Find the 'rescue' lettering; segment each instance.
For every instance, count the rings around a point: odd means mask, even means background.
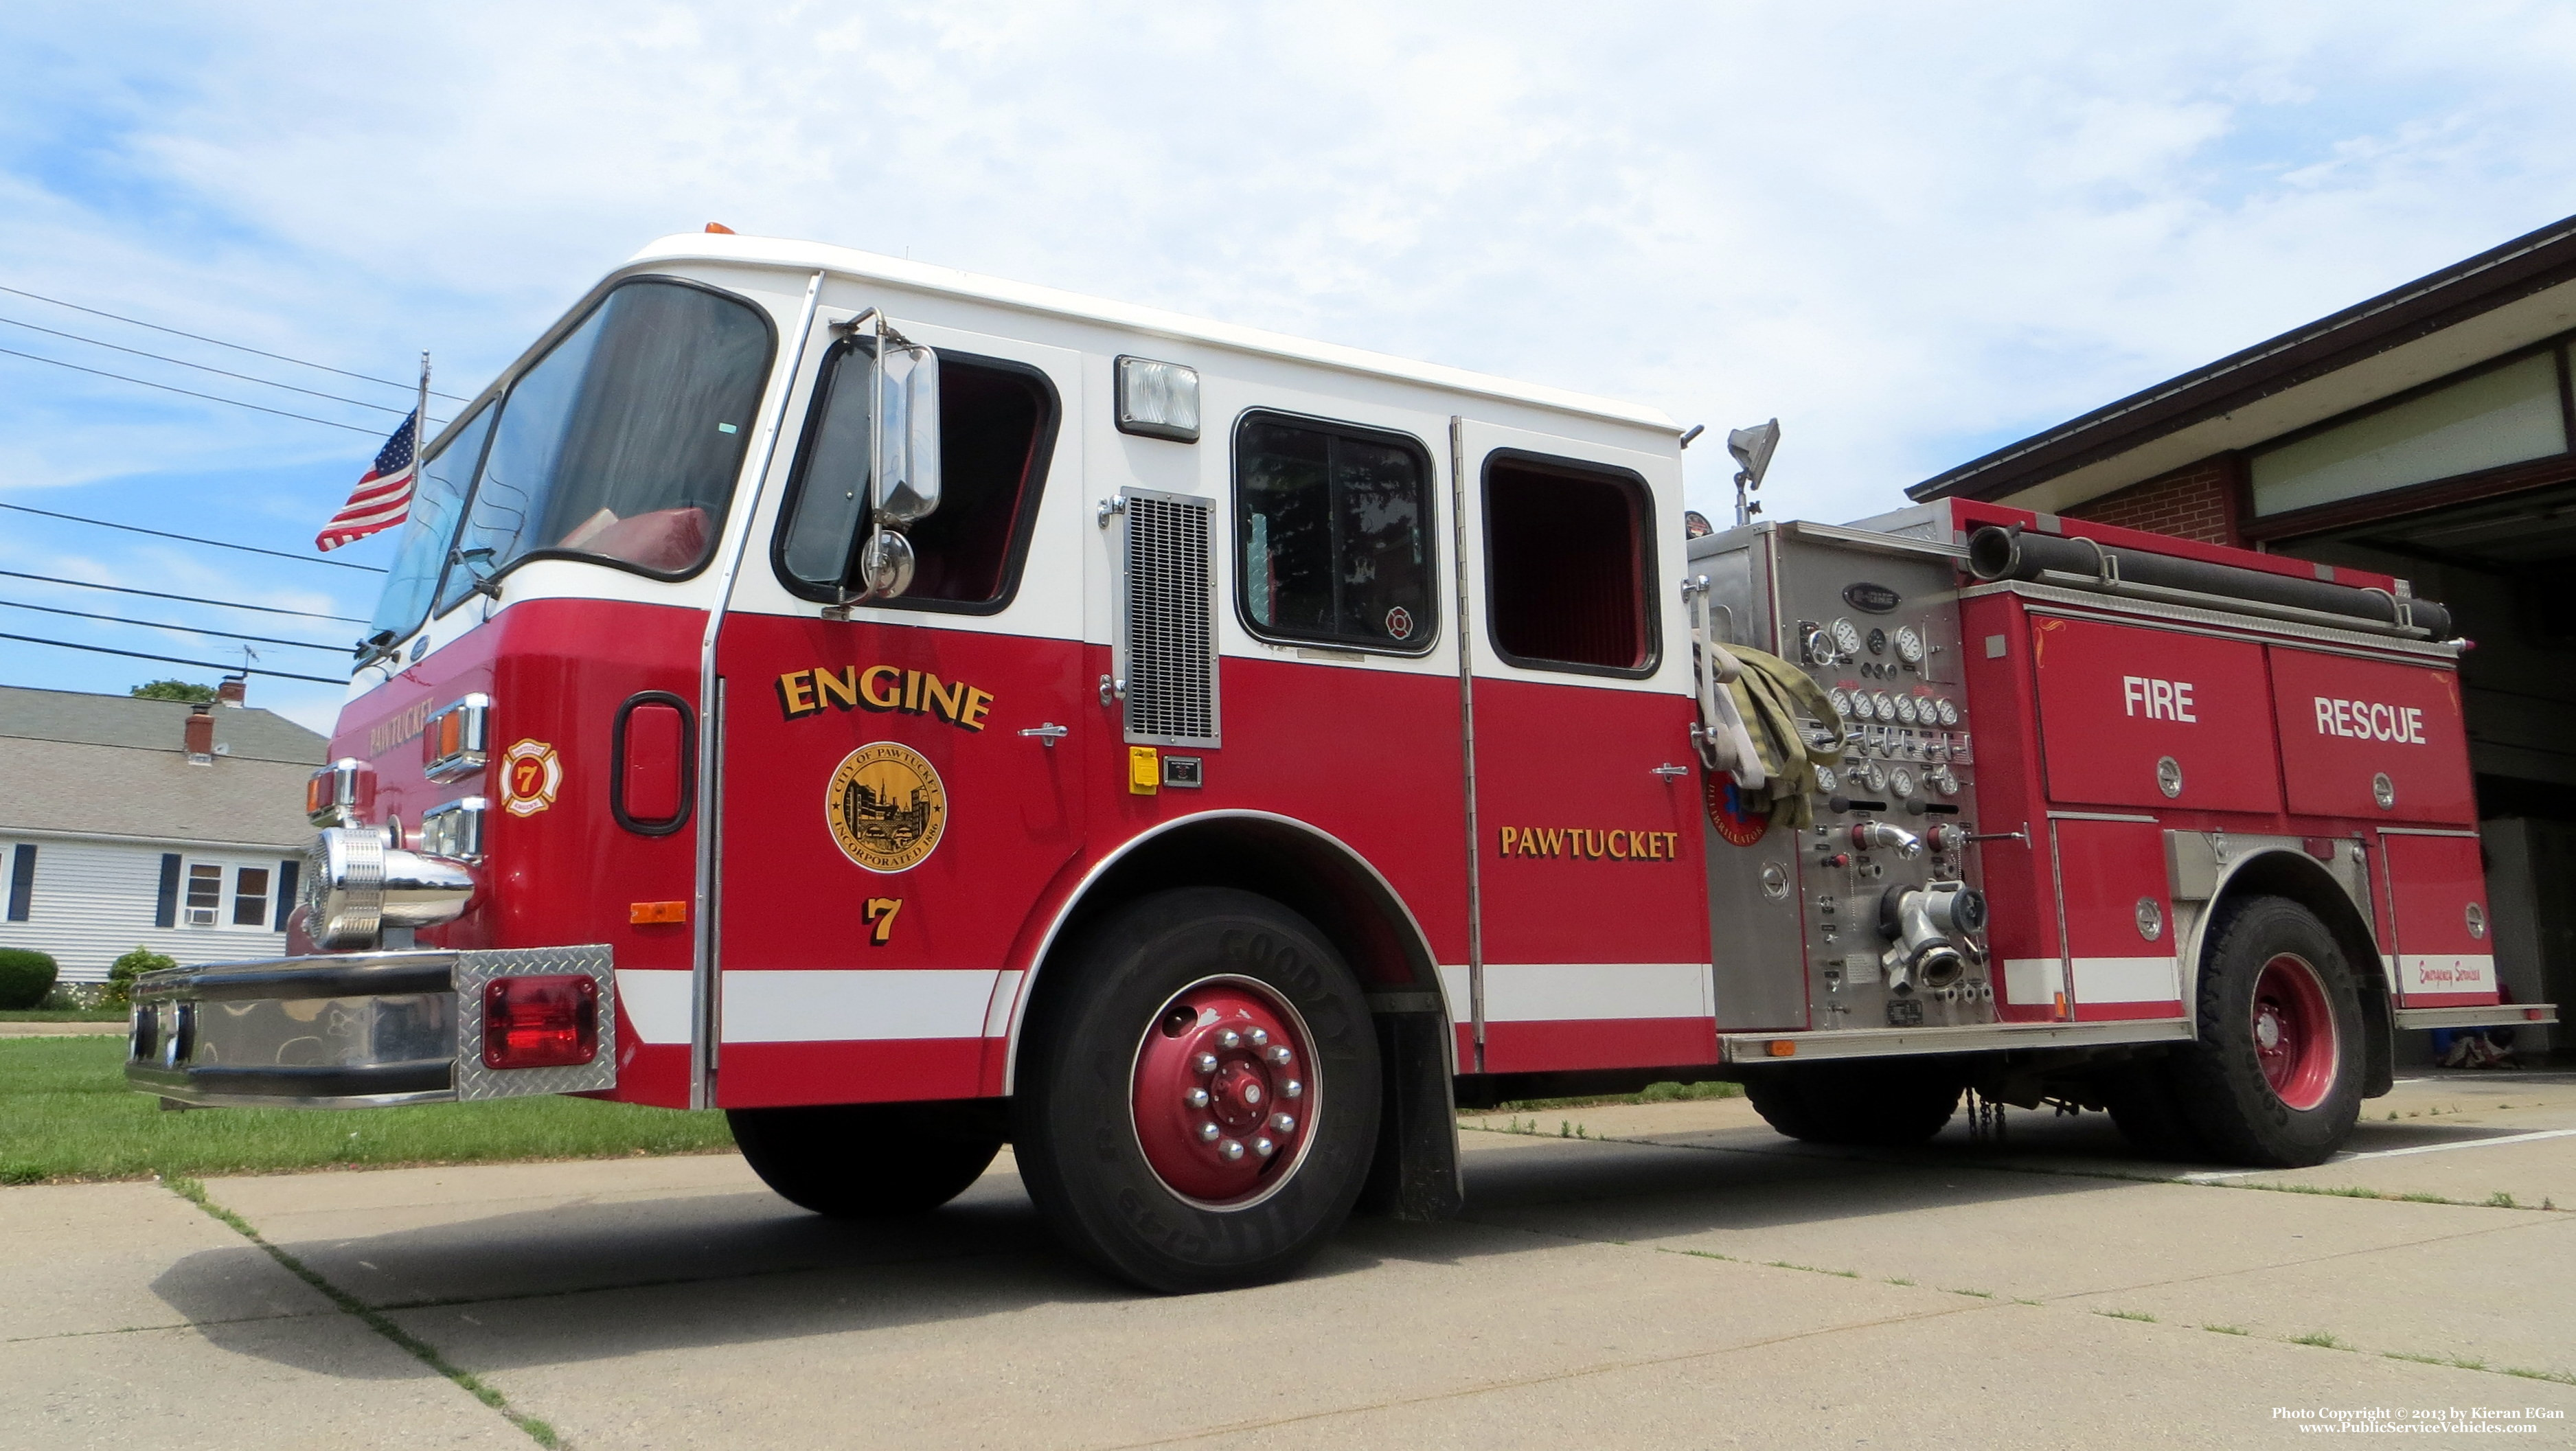
[[[2314,697],[2316,728],[2320,734],[2404,744],[2427,744],[2421,708],[2364,701]]]
[[[866,667],[812,667],[779,675],[775,686],[784,719],[793,720],[819,713],[826,705],[844,712],[854,709],[931,715],[971,732],[982,732],[994,698],[990,692],[959,682],[944,682],[932,673],[883,664]]]
[[[1506,857],[1523,857],[1633,861],[1677,861],[1679,832],[1616,829],[1514,827],[1499,827],[1499,854]]]
[[[2124,705],[2128,715],[2198,724],[2193,709],[2194,683],[2135,676],[2123,676]]]

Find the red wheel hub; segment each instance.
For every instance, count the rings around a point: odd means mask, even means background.
[[[1292,1173],[1311,1134],[1317,1099],[1310,1037],[1296,1011],[1263,985],[1235,977],[1195,983],[1166,1002],[1140,1040],[1134,1068],[1132,1109],[1137,1141],[1149,1165],[1174,1193],[1203,1204],[1234,1206],[1265,1196]]]
[[[2287,1106],[2300,1110],[2314,1109],[2324,1101],[2336,1079],[2339,1051],[2334,1022],[2324,986],[2313,965],[2297,955],[2280,954],[2266,964],[2257,980],[2252,1007],[2252,1028],[2256,1053],[2268,1085]]]

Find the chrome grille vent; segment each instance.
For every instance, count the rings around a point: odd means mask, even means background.
[[[1125,730],[1128,741],[1147,744],[1215,746],[1218,742],[1216,651],[1212,621],[1211,504],[1204,499],[1130,491],[1123,496],[1125,525],[1123,622]]]

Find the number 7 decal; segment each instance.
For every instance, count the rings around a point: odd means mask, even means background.
[[[885,945],[890,941],[896,918],[903,905],[902,899],[872,898],[865,901],[864,920],[874,926],[870,939],[871,945]]]

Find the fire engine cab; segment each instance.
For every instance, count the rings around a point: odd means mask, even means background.
[[[1997,1102],[2101,1107],[2151,1153],[2263,1166],[2322,1161],[2391,1080],[2396,1029],[2555,1019],[2497,999],[2450,617],[2399,580],[1958,501],[1842,526],[1770,522],[1691,539],[1683,526],[1681,430],[1655,410],[818,245],[726,235],[665,238],[605,279],[435,438],[323,772],[292,958],[166,970],[137,985],[129,1081],[187,1105],[375,1106],[556,1092],[726,1111],[748,1163],[788,1200],[833,1216],[914,1213],[954,1197],[1010,1143],[1032,1199],[1067,1245],[1141,1286],[1186,1291],[1289,1274],[1359,1203],[1426,1218],[1459,1206],[1458,1106],[1733,1077],[1779,1131],[1826,1143],[1911,1144],[1939,1131],[1969,1089]]]

